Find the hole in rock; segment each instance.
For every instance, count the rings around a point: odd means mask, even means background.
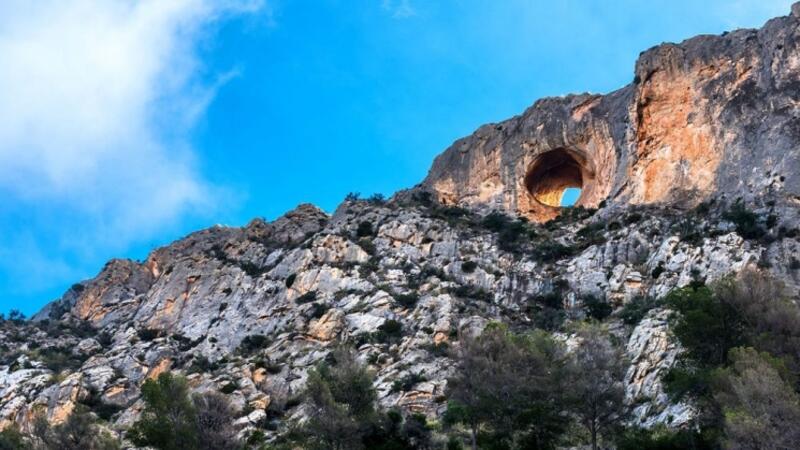
[[[560,204],[561,207],[569,207],[574,205],[577,201],[580,196],[581,192],[581,188],[571,188],[564,189],[562,196]]]
[[[525,184],[530,194],[541,204],[556,208],[575,205],[580,199],[585,178],[590,176],[586,166],[586,160],[576,153],[566,149],[557,149],[542,154],[533,162],[525,178]]]

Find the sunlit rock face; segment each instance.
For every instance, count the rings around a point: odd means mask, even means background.
[[[784,283],[797,301],[800,290],[800,167],[798,18],[777,18],[758,31],[747,30],[657,47],[641,55],[634,84],[604,96],[587,94],[540,101],[522,115],[496,125],[486,125],[439,156],[422,186],[447,204],[461,203],[476,208],[443,208],[418,189],[405,191],[388,200],[345,201],[332,216],[311,205],[301,205],[273,222],[256,219],[243,227],[213,226],[155,250],[144,261],[112,260],[92,279],[77,283],[28,322],[0,321],[0,430],[13,424],[29,431],[38,413],[57,424],[80,405],[117,407],[107,424],[121,436],[142,411],[141,384],[167,371],[185,375],[193,392],[227,390],[242,437],[255,430],[276,404],[278,417],[263,431],[271,437],[303,418],[304,408],[287,400],[301,395],[309,371],[342,342],[353,347],[376,377],[374,385],[383,408],[419,413],[439,421],[447,407],[447,380],[453,369],[452,353],[462,337],[478,335],[490,321],[501,321],[521,333],[548,326],[536,300],[548,297],[570,325],[586,319],[588,298],[605,301],[613,310],[605,323],[625,347],[630,364],[624,382],[633,425],[687,427],[695,420],[695,406],[669,398],[661,380],[683,352],[670,331],[670,311],[655,307],[635,320],[621,318],[623,309],[696,282],[711,282],[746,269],[762,270]],[[559,215],[565,189],[580,188],[577,206],[607,206],[599,211],[574,210],[548,225],[524,224],[510,218],[499,227],[487,225],[485,209],[495,207],[540,221]],[[764,236],[747,236],[727,217],[728,203],[718,202],[688,211],[682,208],[714,195],[744,198]],[[569,342],[571,326],[558,332]]]
[[[581,187],[582,193],[575,205],[597,208],[604,199],[609,206],[632,204],[658,204],[691,206],[712,196],[747,197],[760,195],[765,189],[782,190],[787,201],[797,201],[800,195],[800,152],[796,151],[800,138],[800,48],[800,20],[796,14],[771,20],[760,30],[739,30],[719,36],[699,36],[677,44],[664,44],[642,53],[636,65],[633,83],[607,95],[582,94],[540,100],[521,115],[496,124],[484,125],[472,135],[457,141],[436,159],[423,185],[445,202],[456,204],[486,204],[544,222],[558,215],[561,195],[567,187]]]

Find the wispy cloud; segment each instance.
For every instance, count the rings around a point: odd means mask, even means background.
[[[0,189],[7,201],[58,208],[67,217],[80,217],[95,246],[112,243],[120,249],[133,239],[145,239],[185,214],[213,208],[221,190],[206,181],[198,169],[187,135],[222,85],[238,74],[236,70],[214,77],[203,73],[204,67],[198,56],[198,44],[207,39],[214,25],[233,16],[266,10],[262,0],[38,0],[5,0],[0,5]],[[72,239],[68,231],[64,230],[63,240]],[[7,236],[0,245],[10,245]]]
[[[412,6],[410,0],[382,0],[382,8],[391,14],[393,18],[402,19],[409,18],[415,16],[417,13],[416,9]]]

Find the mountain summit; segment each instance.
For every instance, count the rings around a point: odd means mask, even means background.
[[[373,372],[378,405],[439,422],[448,408],[448,380],[455,372],[453,351],[496,321],[514,331],[547,330],[568,348],[576,346],[576,325],[592,320],[603,322],[625,353],[624,396],[631,413],[628,422],[645,428],[686,429],[696,426],[700,406],[689,398],[668,396],[663,379],[685,351],[672,332],[671,310],[662,300],[677,289],[710,284],[744,271],[756,271],[779,281],[796,298],[800,283],[800,5],[789,16],[772,19],[759,30],[742,30],[653,47],[640,55],[632,84],[606,95],[581,94],[540,100],[518,117],[482,127],[438,156],[424,182],[389,199],[348,197],[331,216],[311,205],[301,205],[273,222],[257,219],[242,228],[217,226],[197,232],[152,252],[144,261],[112,260],[91,280],[81,281],[29,320],[6,320],[0,327],[0,426],[30,430],[39,414],[57,425],[81,406],[92,407],[108,429],[122,435],[140,416],[144,407],[141,384],[166,372],[185,375],[192,392],[223,392],[235,410],[237,432],[246,437],[258,430],[269,441],[309,415],[298,396],[306,386],[309,372],[342,343],[356,349],[358,359]],[[581,188],[575,207],[559,206],[565,188]]]

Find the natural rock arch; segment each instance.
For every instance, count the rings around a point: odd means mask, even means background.
[[[588,193],[592,192],[595,178],[593,163],[584,153],[574,149],[558,148],[537,155],[528,167],[524,179],[524,185],[526,190],[531,211],[539,218],[551,218],[558,214],[565,190],[569,188],[581,188],[581,194],[575,202],[576,206],[583,204]]]

